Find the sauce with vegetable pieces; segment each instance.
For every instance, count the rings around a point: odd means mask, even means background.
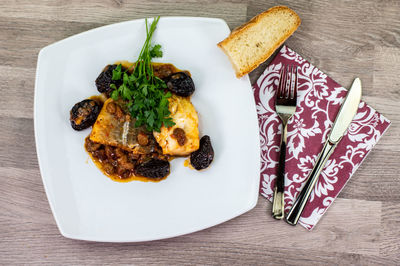
[[[134,167],[137,167],[141,161],[148,159],[152,155],[140,155],[134,154],[112,146],[95,143],[89,140],[89,136],[85,140],[85,149],[94,163],[103,173],[114,181],[121,182],[129,182],[134,180],[146,182],[158,182],[167,178],[168,174],[164,177],[160,178],[151,178],[135,175],[134,171]]]

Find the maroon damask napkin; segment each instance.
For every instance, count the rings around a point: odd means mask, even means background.
[[[274,184],[278,168],[281,131],[281,123],[275,111],[275,95],[278,84],[280,68],[284,65],[294,65],[299,67],[297,108],[295,113],[288,123],[288,139],[286,155],[285,176],[285,211],[289,211],[294,201],[298,195],[326,140],[341,104],[348,91],[295,52],[284,46],[264,72],[253,87],[259,122],[261,147],[261,171],[260,194],[272,201]],[[301,217],[299,223],[309,230],[313,228],[335,199],[348,181],[389,126],[391,122],[365,103],[360,101],[357,113],[344,136],[329,159],[317,182]]]

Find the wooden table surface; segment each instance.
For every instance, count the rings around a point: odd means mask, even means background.
[[[109,264],[113,263],[124,264],[291,264],[400,264],[400,103],[400,1],[349,1],[341,0],[291,1],[233,0],[211,1],[157,0],[149,1],[101,0],[89,1],[43,0],[39,1],[21,0],[1,0],[0,8],[0,144],[0,264]],[[312,232],[307,232],[303,227],[292,227],[283,222],[273,220],[270,215],[271,204],[261,197],[255,209],[237,218],[207,230],[171,239],[144,243],[115,244],[111,243],[96,243],[66,239],[60,235],[49,207],[40,176],[36,154],[33,124],[33,100],[36,64],[38,52],[42,47],[67,37],[93,28],[112,23],[157,15],[218,17],[226,20],[231,30],[268,8],[278,4],[289,5],[303,18],[300,28],[286,43],[345,87],[349,86],[356,75],[363,80],[363,99],[392,121],[392,125],[344,189],[336,201]],[[250,75],[252,82],[256,80],[267,64],[263,64]]]

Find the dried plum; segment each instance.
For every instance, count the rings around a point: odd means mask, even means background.
[[[113,84],[118,88],[121,84],[122,86],[122,78],[119,80],[112,80],[113,72],[114,69],[116,69],[117,65],[107,65],[99,75],[96,80],[95,82],[97,88],[100,93],[107,93],[109,96],[113,89],[109,85]],[[125,71],[124,67],[122,70]]]
[[[210,165],[213,160],[214,156],[214,151],[212,146],[211,141],[209,136],[205,135],[200,140],[200,146],[198,150],[194,152],[190,155],[190,162],[193,167],[197,170],[201,170],[206,168]]]
[[[173,93],[179,96],[186,97],[187,97],[193,94],[195,90],[195,86],[193,81],[191,77],[187,74],[184,72],[177,72],[170,75],[164,79],[169,90]]]
[[[96,101],[90,99],[86,99],[82,101],[75,104],[72,108],[70,112],[70,120],[72,128],[79,131],[87,128],[93,125],[95,122],[99,114],[101,109],[101,105]]]
[[[135,174],[138,175],[145,177],[157,179],[162,178],[168,175],[170,171],[170,165],[168,161],[153,158],[139,165],[135,168]]]

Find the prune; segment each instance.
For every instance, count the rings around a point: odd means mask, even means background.
[[[170,171],[170,165],[168,161],[153,158],[139,165],[135,168],[135,174],[138,175],[145,177],[157,179],[162,178],[168,175]]]
[[[70,112],[70,121],[72,128],[79,131],[87,128],[93,125],[94,124],[101,109],[101,105],[96,101],[88,99],[82,101],[75,104],[72,108]]]
[[[113,89],[109,86],[113,84],[118,88],[121,84],[122,86],[122,76],[120,80],[112,80],[113,72],[114,69],[116,69],[117,65],[107,65],[99,75],[96,80],[95,82],[97,88],[100,93],[107,93],[109,96]],[[122,67],[122,71],[125,71],[124,67],[123,69]]]
[[[197,170],[201,170],[206,168],[210,165],[213,160],[214,156],[214,151],[212,146],[211,141],[209,136],[205,135],[200,140],[200,146],[198,150],[194,152],[190,155],[190,162],[193,167]]]
[[[187,74],[184,72],[177,72],[170,75],[164,79],[169,90],[173,93],[179,96],[186,97],[187,97],[193,94],[195,90],[195,86],[193,81],[191,77]]]

